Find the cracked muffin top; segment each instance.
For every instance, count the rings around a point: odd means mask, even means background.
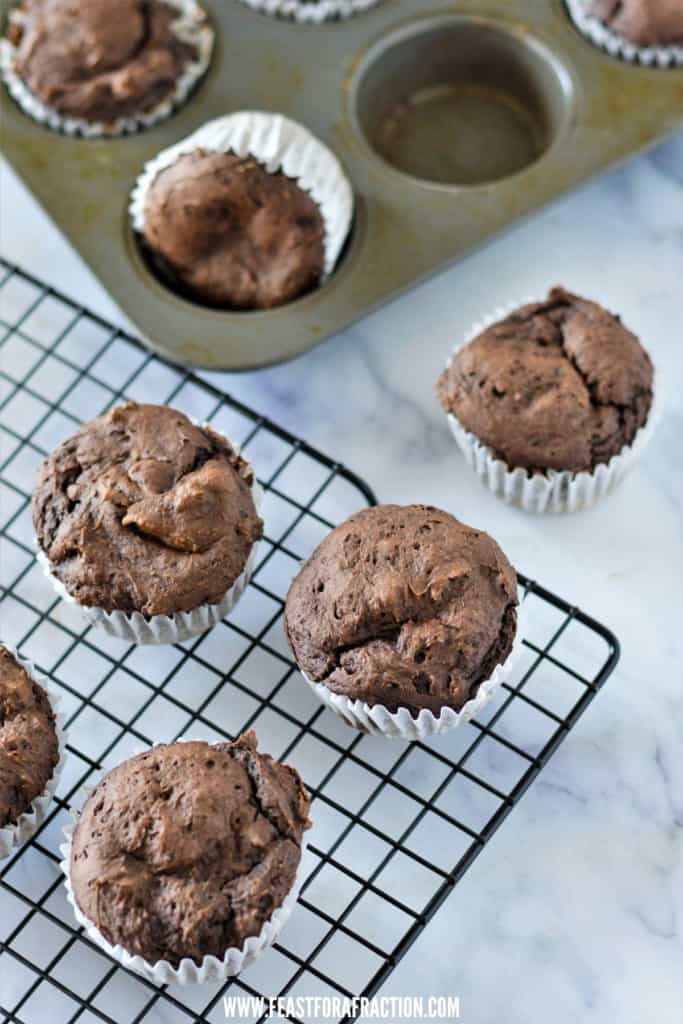
[[[43,794],[58,762],[59,753],[54,714],[46,692],[29,674],[6,647],[0,644],[0,828],[16,824],[20,816],[29,810],[34,800]]]
[[[257,513],[250,488],[253,477],[249,467],[225,438],[206,427],[196,427],[184,414],[171,408],[130,402],[90,422],[63,443],[41,464],[33,496],[33,521],[39,546],[49,559],[51,570],[81,605],[153,615],[189,611],[204,603],[218,603],[243,570],[254,542],[261,537],[263,525]]]
[[[356,513],[326,536],[296,577],[286,599],[285,630],[298,665],[311,680],[323,683],[333,692],[371,705],[381,704],[393,712],[405,706],[416,716],[424,707],[437,714],[444,706],[459,710],[510,652],[516,629],[517,590],[515,572],[496,542],[487,534],[464,525],[449,514],[427,505],[383,505]]]
[[[545,301],[521,307],[488,328],[459,350],[436,384],[441,406],[512,468],[523,467],[532,472],[551,469],[575,472],[589,471],[608,460],[633,441],[636,433],[647,421],[653,397],[653,368],[649,357],[634,334],[601,306],[559,288],[553,288]]]
[[[144,210],[146,244],[161,258],[173,277],[194,297],[215,306],[240,309],[265,309],[286,303],[317,286],[323,274],[325,229],[321,211],[310,194],[281,172],[270,172],[253,157],[198,149],[182,156],[156,176],[147,194]]]
[[[71,881],[77,905],[106,939],[153,964],[164,959],[176,967],[184,957],[199,963],[208,954],[221,958],[228,948],[241,948],[248,937],[257,935],[291,890],[301,857],[302,834],[308,827],[309,798],[296,771],[256,751],[256,736],[252,731],[233,743],[178,742],[159,746],[121,763],[103,778],[86,801],[72,838]]]
[[[637,46],[664,46],[683,43],[683,3],[679,0],[588,0],[587,7],[588,13],[600,20],[610,29]]]
[[[33,94],[51,108],[64,115],[106,124],[154,108],[173,91],[186,66],[198,57],[196,48],[182,40],[173,29],[179,10],[161,0],[22,0],[9,38],[17,49],[17,71]]]

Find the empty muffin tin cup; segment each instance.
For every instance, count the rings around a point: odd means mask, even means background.
[[[18,49],[7,36],[0,39],[0,73],[11,95],[26,114],[36,121],[55,131],[90,139],[119,136],[139,132],[166,119],[187,102],[190,94],[209,68],[214,42],[214,33],[201,6],[194,0],[160,0],[178,12],[173,24],[173,30],[178,39],[193,46],[197,54],[196,59],[188,62],[171,92],[151,109],[120,118],[111,123],[94,122],[63,114],[46,104],[32,92],[18,72],[17,65]],[[21,30],[28,19],[18,5],[9,13],[8,26]]]
[[[218,603],[204,603],[191,610],[178,612],[172,615],[160,615],[146,616],[138,611],[126,612],[118,610],[108,611],[98,607],[79,604],[52,570],[51,564],[45,552],[38,546],[37,559],[44,573],[59,596],[78,609],[89,624],[132,644],[171,644],[181,642],[206,632],[219,622],[233,610],[247,587],[256,566],[260,544],[257,540],[252,547],[243,570]],[[240,472],[243,478],[250,482],[251,494],[258,514],[261,508],[263,493],[252,466],[246,461]],[[239,448],[227,439],[223,439],[239,456]],[[197,426],[203,425],[194,421]]]
[[[3,644],[34,681],[44,689],[55,716],[55,730],[58,742],[58,760],[43,793],[33,801],[29,810],[20,815],[16,823],[0,828],[0,860],[9,857],[15,849],[28,842],[45,820],[59,782],[66,757],[67,734],[63,727],[64,716],[59,712],[61,698],[51,685],[46,677],[36,669],[32,662],[19,653],[8,644]]]
[[[393,712],[381,704],[372,705],[334,693],[322,683],[317,683],[300,670],[303,677],[319,700],[352,727],[364,733],[411,741],[425,740],[467,723],[483,709],[500,686],[512,677],[522,646],[522,634],[518,617],[518,624],[512,648],[505,662],[496,666],[491,676],[480,684],[474,697],[467,701],[459,711],[446,707],[442,708],[438,716],[423,708],[415,718],[406,707]]]
[[[63,827],[64,841],[60,846],[61,859],[60,866],[63,874],[68,901],[72,908],[78,924],[83,927],[88,938],[106,953],[110,958],[156,985],[177,984],[182,986],[224,981],[246,970],[274,943],[287,922],[296,904],[304,879],[304,859],[308,838],[303,834],[301,845],[301,858],[292,887],[282,903],[263,925],[259,934],[248,938],[241,948],[233,947],[227,949],[222,958],[206,955],[198,965],[193,959],[183,958],[177,966],[163,960],[152,964],[139,955],[133,955],[120,945],[112,945],[92,922],[80,909],[76,901],[71,882],[71,858],[73,838],[79,814],[74,813],[73,821]],[[85,789],[86,799],[96,787],[95,783]],[[100,779],[105,775],[103,770]]]
[[[559,513],[579,511],[591,507],[601,498],[612,492],[632,468],[651,439],[659,421],[663,404],[659,378],[655,368],[653,379],[653,398],[646,423],[637,432],[631,445],[623,448],[607,462],[598,464],[591,472],[574,472],[549,469],[531,476],[523,466],[512,469],[474,435],[466,429],[452,412],[447,414],[448,422],[456,442],[468,464],[491,492],[509,504],[529,512],[540,513]],[[500,308],[473,326],[464,341],[455,347],[447,363],[449,368],[458,351],[483,331],[521,306],[538,300],[526,299]]]
[[[345,19],[354,15],[362,13],[382,2],[382,0],[241,0],[241,2],[253,10],[258,12],[308,24],[321,24],[328,21]]]
[[[421,183],[446,186],[476,186],[501,180],[534,164],[550,147],[566,121],[571,103],[571,78],[560,59],[538,39],[500,20],[454,14],[411,22],[379,40],[365,55],[356,74],[352,104],[359,128],[373,151],[387,164]]]
[[[240,157],[251,156],[264,166],[269,173],[279,172],[296,181],[299,187],[309,193],[319,208],[325,227],[324,254],[324,274],[319,286],[333,273],[351,229],[353,217],[353,191],[336,156],[301,124],[279,114],[254,111],[243,111],[215,119],[205,124],[185,139],[163,151],[146,164],[132,191],[129,210],[132,227],[140,238],[145,233],[145,206],[147,194],[158,174],[175,163],[179,157],[197,150],[220,153],[233,153]]]
[[[596,17],[590,14],[587,0],[565,0],[571,19],[582,34],[595,45],[611,56],[632,63],[654,68],[683,68],[683,45],[657,46],[638,46],[612,30]]]

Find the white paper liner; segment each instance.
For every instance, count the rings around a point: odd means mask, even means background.
[[[321,24],[327,21],[347,18],[366,11],[383,1],[381,0],[319,0],[315,2],[306,3],[301,0],[240,0],[244,4],[257,12],[295,20],[300,23]]]
[[[50,684],[47,678],[35,668],[32,662],[18,652],[10,645],[3,642],[2,645],[15,657],[17,661],[45,691],[55,716],[55,730],[58,742],[58,761],[42,795],[34,800],[30,809],[20,816],[15,825],[8,825],[0,829],[0,860],[9,857],[14,849],[26,843],[44,822],[58,784],[67,755],[66,749],[67,735],[62,725],[64,716],[58,711],[61,701],[61,697]]]
[[[257,541],[252,547],[242,572],[218,603],[204,603],[191,610],[178,612],[172,615],[145,616],[139,612],[107,611],[99,607],[82,605],[70,594],[61,580],[53,573],[49,559],[43,550],[38,546],[37,559],[44,573],[60,597],[77,608],[91,625],[102,629],[109,634],[135,644],[169,644],[178,643],[208,631],[234,609],[249,583],[257,562],[261,541]],[[240,474],[245,478],[252,474],[251,494],[258,515],[264,497],[252,466],[246,461]],[[239,447],[220,434],[236,454],[240,455]],[[200,424],[194,421],[196,426],[204,426],[213,430],[210,424]]]
[[[496,457],[493,451],[464,427],[453,413],[446,414],[454,437],[468,464],[491,492],[508,503],[529,512],[540,513],[563,513],[587,509],[613,490],[622,480],[640,456],[656,430],[663,406],[660,381],[655,368],[653,376],[653,399],[645,425],[638,430],[631,445],[625,446],[606,463],[599,464],[590,472],[561,471],[550,469],[530,476],[523,466],[511,470],[504,461]],[[529,298],[500,308],[473,326],[464,340],[455,347],[447,363],[448,369],[458,351],[484,330],[521,306],[538,300]]]
[[[181,156],[198,148],[210,152],[232,152],[241,157],[251,155],[263,165],[269,173],[280,171],[297,182],[300,187],[309,193],[319,207],[325,226],[325,278],[332,273],[350,229],[353,215],[353,194],[351,186],[334,154],[302,125],[280,114],[254,111],[244,111],[214,119],[177,144],[164,150],[146,164],[133,189],[129,209],[133,228],[142,235],[145,227],[145,203],[147,192],[160,172],[174,163]]]
[[[593,43],[612,57],[619,58],[631,63],[637,63],[647,67],[671,68],[683,66],[683,45],[659,46],[637,46],[609,28],[597,18],[589,14],[586,0],[566,0],[566,4],[572,20],[581,33]]]
[[[178,11],[178,16],[172,26],[177,38],[194,46],[197,51],[197,59],[188,63],[178,79],[172,92],[150,110],[118,119],[113,123],[96,122],[64,115],[45,104],[31,91],[16,70],[17,49],[5,36],[0,40],[0,73],[11,95],[26,114],[53,130],[86,138],[114,137],[137,132],[165,120],[178,108],[185,103],[191,91],[204,75],[209,67],[215,34],[208,23],[206,14],[196,0],[160,0]],[[23,13],[16,7],[9,14],[9,23],[24,25]]]
[[[74,820],[63,827],[65,842],[60,845],[61,860],[60,867],[64,875],[67,897],[79,925],[83,927],[88,937],[108,955],[124,967],[141,975],[151,982],[161,985],[174,983],[179,985],[200,984],[224,980],[240,973],[253,964],[275,941],[287,922],[296,904],[304,879],[304,862],[307,845],[306,832],[302,836],[301,857],[293,885],[283,902],[264,924],[259,935],[249,937],[241,948],[230,947],[221,959],[214,956],[205,956],[199,966],[190,958],[182,959],[177,968],[165,960],[152,964],[139,955],[132,955],[120,945],[112,946],[92,922],[83,913],[78,906],[72,888],[70,873],[73,836],[79,815],[74,812]],[[98,783],[85,788],[86,800]],[[191,741],[189,737],[177,742]],[[107,772],[103,771],[98,782]]]
[[[487,705],[493,694],[505,680],[510,677],[522,648],[522,634],[519,621],[511,651],[504,663],[497,666],[490,677],[481,683],[474,697],[467,701],[458,712],[445,706],[437,717],[429,709],[422,709],[416,719],[406,707],[392,713],[383,704],[372,705],[334,693],[323,683],[317,683],[311,679],[300,669],[302,675],[320,701],[343,719],[349,725],[365,733],[413,741],[426,739],[467,723]]]

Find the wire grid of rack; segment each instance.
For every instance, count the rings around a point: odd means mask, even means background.
[[[523,576],[525,645],[517,673],[475,721],[427,744],[386,741],[356,733],[319,705],[291,662],[281,625],[284,596],[296,567],[335,522],[374,499],[369,487],[338,464],[201,380],[150,355],[135,341],[16,268],[0,264],[0,428],[2,432],[2,580],[0,626],[3,635],[47,673],[61,695],[70,733],[68,762],[48,819],[31,842],[0,866],[0,1009],[13,1024],[218,1022],[224,1020],[222,997],[228,991],[266,997],[309,995],[374,995],[598,692],[619,659],[618,643],[609,630]],[[151,743],[184,735],[212,740],[232,738],[253,725],[262,748],[299,768],[314,798],[304,887],[296,911],[276,945],[239,979],[196,988],[156,987],[118,967],[83,936],[66,901],[58,865],[62,827],[102,771]],[[254,580],[231,617],[209,633],[184,644],[153,649],[131,646],[85,627],[75,610],[55,597],[35,561],[29,498],[38,462],[76,426],[126,398],[169,403],[213,424],[243,446],[265,488],[266,539]]]

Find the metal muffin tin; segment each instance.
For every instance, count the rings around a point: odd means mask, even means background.
[[[203,0],[218,33],[212,68],[193,96],[174,117],[146,132],[111,140],[89,141],[61,136],[33,122],[4,94],[4,154],[150,346],[178,363],[217,369],[246,369],[273,363],[302,353],[432,272],[456,260],[517,219],[683,125],[683,70],[647,69],[610,58],[579,34],[560,0],[466,0],[444,5],[423,0],[389,0],[344,22],[304,25],[258,14],[236,0]],[[215,116],[242,109],[277,110],[304,123],[333,149],[344,165],[357,195],[354,229],[336,272],[324,286],[287,306],[261,313],[211,310],[174,294],[154,275],[129,228],[127,209],[130,190],[145,161]],[[3,21],[11,2],[0,0]]]

